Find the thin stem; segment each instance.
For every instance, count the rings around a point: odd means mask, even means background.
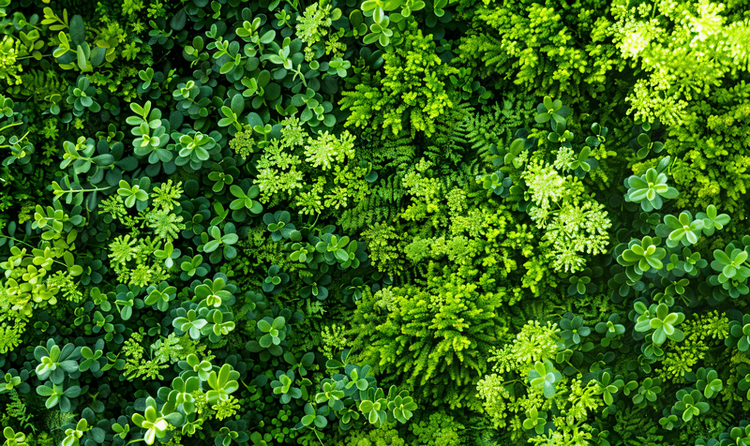
[[[36,249],[36,247],[28,243],[10,236],[7,236],[3,234],[0,234],[0,237],[2,237],[10,239],[20,243],[22,243],[32,248],[32,249]]]
[[[24,57],[19,57],[15,59],[17,60],[22,60],[32,58],[34,58],[34,56],[22,56]],[[52,56],[52,54],[45,54],[40,57],[48,57]]]
[[[0,132],[10,127],[21,125],[24,123],[22,122],[16,122],[7,125],[1,128],[0,127]]]
[[[62,195],[68,193],[85,192],[89,192],[102,191],[113,188],[118,186],[107,186],[109,187],[101,188],[88,189],[68,190],[62,190],[52,191],[57,195]]]
[[[324,445],[321,439],[318,435],[318,433],[316,429],[311,430],[315,433],[316,437],[321,444],[321,446],[325,446]]]

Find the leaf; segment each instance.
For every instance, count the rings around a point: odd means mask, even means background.
[[[47,386],[40,386],[36,388],[36,392],[41,396],[49,396],[54,394],[55,393],[53,389]]]
[[[79,68],[83,71],[85,71],[87,66],[87,60],[86,55],[82,46],[78,45],[76,50],[77,56],[77,61]],[[85,107],[90,107],[93,102],[91,99],[92,98],[85,97],[81,98],[81,102]]]
[[[263,332],[267,333],[271,331],[272,327],[272,325],[262,318],[257,324],[258,328]]]
[[[239,116],[244,110],[245,105],[244,98],[241,94],[237,94],[232,97],[231,104],[231,109],[235,114]],[[222,107],[222,111],[223,109],[225,107]]]
[[[185,9],[181,8],[172,18],[170,21],[170,25],[173,30],[178,31],[182,30],[186,24],[187,16]]]
[[[283,316],[278,316],[273,320],[272,327],[275,329],[280,330],[284,327],[286,320]]]
[[[86,34],[84,21],[80,15],[74,15],[71,20],[69,24],[70,28],[70,33],[72,41],[77,45],[82,45],[85,41]]]

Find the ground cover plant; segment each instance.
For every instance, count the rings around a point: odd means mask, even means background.
[[[402,445],[707,446],[750,445],[750,226],[748,222],[750,81],[750,5],[747,1],[449,0],[0,0],[0,441],[3,446],[248,445],[371,446]]]

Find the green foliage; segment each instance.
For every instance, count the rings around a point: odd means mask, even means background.
[[[618,51],[608,38],[613,21],[609,16],[609,3],[596,1],[568,3],[555,1],[536,2],[523,1],[508,5],[498,5],[488,2],[467,8],[463,13],[470,24],[470,30],[460,41],[460,58],[478,71],[482,78],[487,78],[496,73],[504,79],[511,79],[526,92],[547,92],[557,95],[568,93],[575,95],[589,94],[595,96],[602,94],[615,69],[621,70],[626,64],[615,56]],[[578,14],[570,14],[570,8],[575,8]]]
[[[661,209],[663,205],[664,200],[676,198],[680,193],[676,189],[667,185],[667,176],[664,172],[659,173],[657,169],[652,168],[647,170],[645,174],[639,177],[635,175],[630,176],[627,180],[625,185],[629,188],[625,200],[639,203],[644,211],[649,212],[655,209]],[[659,162],[659,171],[670,162],[668,157]]]
[[[528,378],[532,388],[542,388],[544,396],[547,398],[552,398],[555,393],[555,382],[561,380],[562,376],[559,372],[554,370],[554,367],[550,361],[546,361],[543,363],[536,363],[529,373]]]
[[[652,9],[624,3],[613,6],[612,13],[616,21],[614,25],[614,40],[624,59],[633,59],[647,74],[643,79],[639,79],[628,99],[636,113],[636,118],[653,121],[655,117],[668,125],[679,124],[685,117],[685,110],[691,100],[709,97],[713,89],[722,85],[722,78],[729,73],[748,70],[747,52],[742,47],[748,32],[747,24],[740,20],[733,23],[726,23],[726,14],[739,6],[733,5],[728,8],[717,4],[684,2],[680,3],[654,5]]]
[[[559,1],[471,2],[465,0],[265,1],[111,2],[0,0],[0,225],[0,421],[4,445],[124,446],[128,444],[303,445],[655,445],[748,443],[744,415],[750,408],[750,320],[741,297],[750,294],[745,214],[748,20],[744,3]]]
[[[354,345],[362,351],[359,356],[363,360],[376,365],[376,371],[385,372],[391,381],[397,378],[415,386],[420,386],[418,392],[425,402],[450,395],[451,407],[460,407],[472,403],[466,392],[460,390],[466,386],[473,386],[478,378],[487,368],[486,355],[491,345],[503,332],[495,311],[502,299],[502,294],[478,293],[476,285],[463,283],[454,279],[434,277],[430,282],[427,289],[423,290],[411,286],[395,287],[390,292],[392,299],[388,313],[378,313],[375,306],[382,292],[360,302],[355,313],[353,333],[357,335]],[[466,315],[471,315],[471,321],[465,319]]]
[[[435,119],[447,109],[455,106],[446,89],[446,82],[449,75],[457,73],[455,69],[445,64],[433,53],[435,46],[430,36],[424,36],[421,30],[413,24],[404,35],[404,42],[395,52],[384,54],[385,66],[385,76],[364,74],[363,78],[354,91],[344,92],[341,104],[342,108],[351,110],[351,114],[347,119],[347,124],[362,128],[390,129],[396,136],[407,128],[413,137],[419,131],[428,136],[436,132]]]

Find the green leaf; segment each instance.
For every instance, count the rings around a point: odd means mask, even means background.
[[[267,333],[271,331],[272,327],[271,323],[270,325],[266,320],[261,319],[257,324],[259,329],[263,332]]]
[[[81,70],[86,70],[87,64],[87,60],[86,55],[82,46],[78,45],[76,51],[77,57],[77,61],[78,65]],[[89,107],[93,104],[92,98],[85,97],[81,98],[81,102],[84,106]]]
[[[75,45],[82,45],[85,41],[86,34],[84,21],[80,15],[74,15],[70,21],[69,25],[71,38]]]

